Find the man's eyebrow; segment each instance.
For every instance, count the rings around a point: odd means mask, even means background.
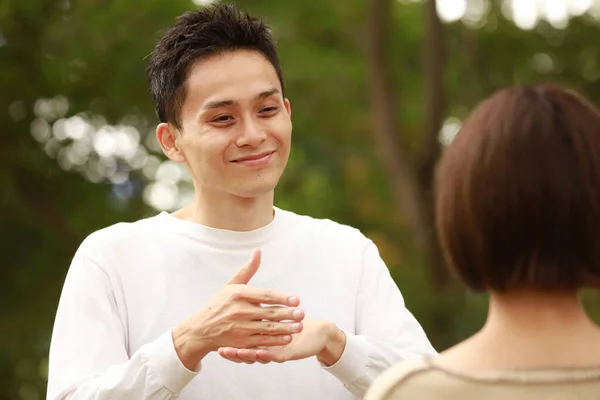
[[[218,108],[230,106],[239,105],[238,101],[230,100],[218,100],[214,101],[211,101],[205,104],[201,109],[206,110]],[[259,100],[267,98],[271,96],[281,92],[276,88],[274,88],[269,90],[262,92],[255,96],[254,100]]]
[[[275,88],[259,93],[255,98],[255,100],[264,99],[281,92],[276,88]]]
[[[238,102],[231,100],[218,100],[216,101],[211,101],[205,104],[202,108],[204,110],[219,108],[229,106],[236,105],[239,103]]]

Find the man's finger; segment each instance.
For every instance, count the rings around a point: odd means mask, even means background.
[[[233,284],[248,284],[248,283],[258,270],[261,260],[261,249],[254,249],[248,261],[226,284],[230,285]]]
[[[263,346],[267,347],[276,346],[284,346],[288,344],[292,341],[292,335],[263,335],[257,334],[249,337],[247,341],[247,348],[254,348],[258,346]]]
[[[293,307],[297,307],[300,303],[299,298],[288,294],[271,289],[265,289],[249,286],[245,286],[237,294],[238,298],[256,304],[277,305],[281,305]]]
[[[252,364],[258,362],[265,364],[270,363],[257,357],[257,350],[251,349],[224,348],[219,349],[219,354],[224,358],[228,360],[240,363],[240,362],[244,362],[248,364]]]
[[[300,322],[284,322],[262,321],[249,321],[244,325],[248,330],[254,334],[271,335],[289,335],[301,332],[303,329],[303,324]]]
[[[218,354],[222,357],[230,361],[238,363],[242,363],[243,362],[237,355],[237,349],[225,347],[226,348],[219,348],[218,350]]]
[[[257,307],[253,309],[253,316],[254,320],[265,321],[263,320],[272,321],[294,321],[299,322],[303,320],[305,316],[304,310],[300,308],[287,307],[283,306],[266,306],[261,307]]]
[[[238,349],[237,352],[237,357],[246,362],[260,362],[264,364],[267,363],[267,362],[257,357],[257,351],[252,349]]]
[[[258,362],[264,363],[273,362],[282,363],[288,360],[288,359],[283,348],[278,350],[268,350],[264,349],[254,350],[256,354],[256,358]]]

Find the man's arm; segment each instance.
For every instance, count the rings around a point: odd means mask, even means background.
[[[47,399],[54,400],[68,398],[72,400],[81,399],[135,398],[146,399],[174,399],[197,373],[184,367],[176,354],[170,332],[166,332],[154,341],[140,348],[130,359],[126,349],[126,330],[119,315],[109,278],[96,261],[78,253],[74,258],[65,281],[56,316],[50,349]]]
[[[362,398],[371,384],[377,376],[396,362],[406,358],[418,355],[437,355],[420,325],[406,308],[401,293],[392,278],[375,245],[370,240],[363,252],[363,263],[356,303],[357,309],[356,334],[342,331],[329,321],[305,320],[304,331],[295,335],[291,344],[282,347],[257,349],[241,348],[220,348],[219,355],[232,361],[259,362],[283,362],[315,356],[324,368],[342,382],[347,389],[357,397]]]
[[[289,342],[291,334],[302,330],[303,310],[293,308],[299,304],[299,299],[282,293],[250,287],[246,285],[259,268],[261,252],[255,252],[250,260],[211,300],[206,306],[190,316],[171,331],[164,333],[154,341],[143,346],[129,358],[127,350],[126,328],[120,317],[109,277],[99,263],[80,253],[76,255],[69,270],[58,307],[50,350],[47,398],[51,400],[66,399],[122,399],[163,400],[176,398],[199,371],[202,357],[224,345],[250,346],[281,345]],[[261,304],[277,304],[291,307],[261,307]]]
[[[337,362],[331,366],[323,365],[326,370],[338,378],[350,392],[361,398],[377,376],[397,361],[419,355],[432,356],[438,355],[419,323],[405,306],[404,300],[397,286],[393,280],[374,243],[370,241],[363,251],[363,269],[357,296],[357,312],[356,335],[345,331],[346,343],[343,352]]]

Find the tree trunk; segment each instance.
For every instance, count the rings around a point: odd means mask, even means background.
[[[465,85],[461,93],[461,104],[465,105],[470,108],[474,106],[482,97],[483,93],[480,80],[478,57],[478,33],[476,29],[464,25],[461,29],[461,56],[462,60],[461,69],[461,76],[469,78],[469,85]]]
[[[435,287],[445,286],[448,276],[437,243],[434,226],[433,201],[433,183],[435,166],[440,153],[440,147],[438,137],[443,122],[444,104],[444,58],[442,26],[437,14],[435,1],[427,1],[425,8],[426,37],[424,54],[426,99],[424,121],[424,134],[416,164],[411,165],[409,156],[399,140],[399,130],[395,122],[395,113],[398,108],[397,100],[392,88],[388,61],[385,56],[387,51],[394,51],[387,47],[388,31],[392,25],[392,0],[371,0],[369,20],[369,60],[371,88],[371,98],[375,128],[373,132],[377,149],[382,159],[394,195],[394,199],[398,212],[416,235],[420,246],[427,256],[432,270],[432,281]]]
[[[391,186],[396,209],[403,220],[412,231],[416,233],[418,244],[423,245],[426,240],[422,214],[414,171],[409,162],[408,157],[399,140],[399,133],[395,121],[395,113],[398,108],[397,101],[392,90],[392,86],[386,55],[389,35],[388,31],[392,25],[391,16],[392,0],[370,0],[368,56],[371,89],[371,102],[375,127],[373,131],[376,147],[380,156]]]
[[[384,164],[389,181],[393,189],[394,199],[398,213],[402,215],[418,239],[419,246],[429,268],[430,286],[433,292],[439,295],[426,324],[432,335],[436,337],[438,347],[450,344],[454,339],[447,336],[444,332],[451,332],[452,316],[448,309],[456,298],[456,293],[452,293],[449,273],[446,268],[435,230],[434,199],[434,184],[435,168],[441,152],[439,135],[443,122],[445,109],[444,64],[445,59],[444,48],[443,26],[438,16],[435,0],[426,0],[424,7],[425,39],[423,44],[424,88],[426,92],[423,119],[423,135],[416,157],[410,157],[399,138],[400,132],[395,123],[395,113],[398,109],[392,83],[389,76],[389,64],[385,57],[386,51],[394,51],[386,47],[386,41],[390,36],[386,30],[391,28],[393,23],[390,17],[392,13],[392,0],[370,0],[370,16],[369,59],[371,86],[371,98],[375,123],[374,136],[377,148]]]
[[[434,195],[435,168],[441,151],[439,139],[439,134],[443,125],[445,106],[444,74],[445,60],[443,37],[443,27],[438,15],[435,0],[427,0],[425,4],[424,20],[426,28],[423,53],[425,70],[424,83],[426,94],[426,100],[424,118],[424,132],[418,164],[418,179],[420,202],[423,206],[424,221],[427,238],[426,243],[426,254],[431,271],[432,286],[438,291],[448,285],[449,276],[443,260],[435,232]]]

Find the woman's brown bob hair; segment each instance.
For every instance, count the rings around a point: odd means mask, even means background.
[[[437,174],[436,213],[438,235],[447,261],[466,285],[472,289],[502,291],[518,288],[545,290],[575,289],[600,286],[600,114],[591,104],[575,92],[551,85],[510,87],[495,93],[480,104],[465,122],[454,141],[444,152]]]

